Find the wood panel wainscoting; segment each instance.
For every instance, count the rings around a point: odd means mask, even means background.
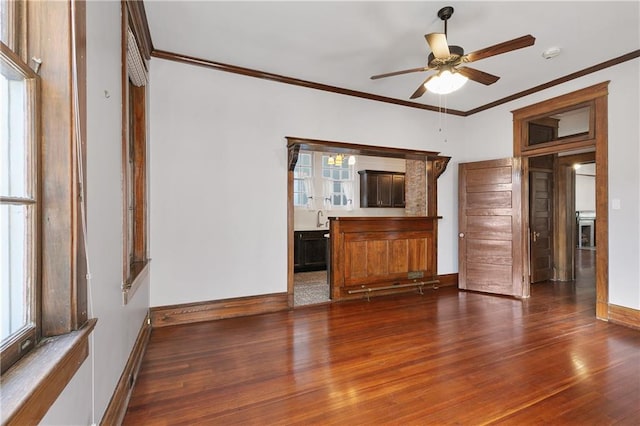
[[[392,293],[421,290],[423,286],[437,286],[437,216],[423,216],[420,217],[330,217],[330,290],[333,300],[339,300],[368,297],[374,293],[379,295]]]

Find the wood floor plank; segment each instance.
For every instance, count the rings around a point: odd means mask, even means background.
[[[640,424],[640,331],[596,320],[593,269],[586,268],[577,282],[534,284],[531,299],[523,300],[459,291],[451,287],[425,291],[425,295],[409,294],[306,307],[290,311],[154,329],[123,424],[129,425],[245,424],[249,425],[310,424],[577,424],[583,425]]]

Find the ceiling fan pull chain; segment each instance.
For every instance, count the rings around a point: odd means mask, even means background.
[[[444,141],[446,144],[447,140],[447,134],[446,130],[447,126],[446,120],[447,122],[447,95],[444,95],[444,119],[443,117],[445,131],[444,134]]]
[[[442,101],[443,95],[439,94],[438,97],[438,108],[439,130],[440,133],[444,134],[444,139],[442,140],[446,143],[447,142],[446,129],[446,118],[447,120],[446,113],[447,108],[446,99],[446,95],[444,95],[444,108],[442,106]],[[443,115],[444,115],[444,119],[443,120]],[[444,114],[443,114],[443,110],[444,110]]]
[[[442,95],[438,95],[438,115],[439,123],[438,121],[439,128],[439,132],[442,133],[442,110],[441,105]]]

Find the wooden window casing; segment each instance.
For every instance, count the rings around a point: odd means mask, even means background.
[[[38,309],[42,337],[49,337],[68,333],[81,327],[88,319],[86,291],[86,266],[81,221],[80,194],[85,190],[78,185],[78,159],[86,159],[85,147],[82,143],[86,138],[86,74],[85,15],[83,2],[10,2],[13,15],[9,17],[13,32],[10,38],[18,50],[16,54],[21,58],[30,58],[29,65],[36,67],[35,57],[47,66],[39,67],[40,93],[41,101],[38,106],[41,153],[39,164],[42,182],[39,195],[41,206],[41,219],[38,226],[42,235],[39,259],[40,264]],[[76,26],[75,61],[71,43],[72,25]],[[80,135],[75,132],[75,116],[80,120]],[[72,84],[74,70],[72,65],[76,63],[77,85]],[[79,104],[74,106],[76,91]]]
[[[34,321],[41,326],[39,336],[48,338],[34,344],[29,355],[18,360],[1,375],[1,424],[37,424],[69,382],[88,354],[88,337],[96,323],[95,319],[89,320],[87,297],[87,275],[82,203],[85,198],[81,164],[86,164],[86,17],[84,1],[69,0],[59,1],[28,1],[16,0],[3,3],[3,19],[9,20],[8,26],[3,26],[3,37],[7,37],[10,49],[38,74],[40,84],[38,109],[40,150],[38,171],[40,180],[38,198],[40,214],[37,226],[40,234],[38,295],[35,310],[39,317]]]
[[[150,56],[147,44],[143,40],[147,39],[140,28],[146,26],[140,23],[140,17],[145,15],[140,10],[140,2],[124,1],[122,5],[122,75],[123,117],[122,142],[123,202],[123,294],[124,304],[128,302],[141,283],[148,265],[147,174],[147,135],[146,90],[145,83],[140,81],[140,72],[146,75],[147,63]],[[129,69],[128,60],[129,48],[139,53],[139,66],[145,69],[135,74]],[[136,46],[131,46],[132,39]]]

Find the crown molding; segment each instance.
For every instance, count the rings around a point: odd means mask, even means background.
[[[243,67],[213,61],[168,51],[154,49],[150,52],[152,57],[193,65],[258,78],[324,91],[408,107],[465,117],[484,111],[532,94],[584,76],[640,57],[640,49],[628,53],[553,80],[548,82],[466,111],[451,109],[445,109],[435,106],[402,100],[333,86]]]
[[[463,111],[448,109],[444,109],[434,106],[387,97],[364,92],[347,89],[320,83],[304,80],[267,72],[213,61],[177,53],[160,50],[153,50],[151,56],[156,58],[174,61],[192,65],[205,67],[213,69],[263,79],[334,93],[366,99],[408,107],[439,112],[461,116],[466,115]]]
[[[153,45],[148,24],[146,13],[143,1],[139,0],[125,0],[126,7],[129,12],[129,24],[139,45],[141,53],[144,59],[148,61],[150,59],[150,55],[153,50]]]
[[[497,106],[529,95],[552,87],[581,77],[628,61],[640,57],[640,49],[609,60],[559,78],[503,98],[465,112],[465,116],[467,116],[490,109]]]

